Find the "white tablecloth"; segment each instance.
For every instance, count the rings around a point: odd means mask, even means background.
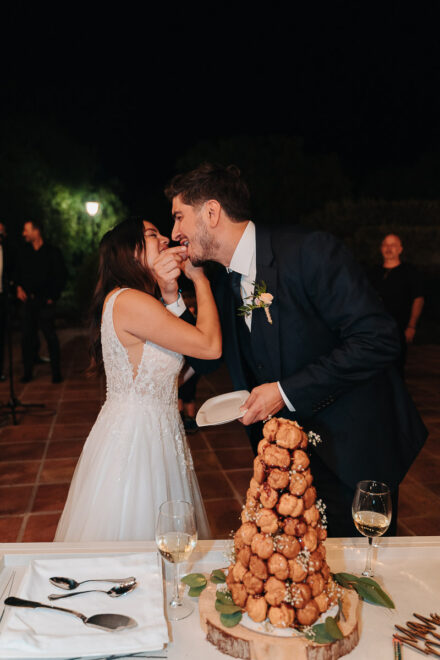
[[[386,538],[380,539],[380,547],[374,550],[373,567],[376,573],[375,577],[394,600],[397,608],[393,611],[364,603],[361,607],[360,643],[348,657],[352,660],[365,660],[370,657],[379,660],[387,660],[393,658],[392,637],[395,622],[404,625],[407,620],[413,618],[413,612],[424,614],[440,611],[440,537],[412,537]],[[61,553],[67,564],[68,557],[94,553],[101,555],[151,551],[155,549],[154,543],[130,543],[80,544],[0,544],[0,569],[9,570],[13,566],[20,568],[27,565],[32,558]],[[192,660],[196,657],[205,660],[218,660],[228,658],[207,642],[200,626],[197,608],[189,618],[172,624],[168,652],[168,660]],[[328,561],[333,572],[345,571],[359,574],[365,564],[366,538],[351,539],[330,539],[326,541]],[[190,563],[183,572],[206,571],[225,566],[225,541],[203,541],[198,543]],[[404,660],[421,657],[415,650],[404,648]],[[1,658],[14,657],[1,654]]]

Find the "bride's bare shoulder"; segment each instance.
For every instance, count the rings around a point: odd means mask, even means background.
[[[151,294],[135,289],[127,289],[122,291],[115,302],[115,306],[121,310],[127,311],[134,308],[138,310],[140,306],[145,307],[143,306],[154,307],[161,303]],[[112,292],[108,295],[111,296]]]

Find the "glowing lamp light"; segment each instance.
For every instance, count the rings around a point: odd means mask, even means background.
[[[85,203],[86,209],[86,210],[89,215],[93,217],[94,216],[98,213],[100,205],[99,202],[93,201],[89,201]]]

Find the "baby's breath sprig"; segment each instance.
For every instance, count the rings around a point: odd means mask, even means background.
[[[308,568],[310,560],[310,551],[304,548],[304,549],[300,551],[296,558],[298,562],[304,569],[304,570],[308,570]]]
[[[341,599],[343,595],[343,591],[342,587],[331,578],[330,578],[326,586],[325,591],[326,592],[330,602],[333,605],[337,603],[339,599]]]
[[[315,505],[320,514],[323,515],[325,514],[327,506],[323,501],[322,499],[318,499],[317,501],[316,499]]]
[[[322,443],[322,440],[319,434],[318,434],[313,431],[309,431],[307,435],[308,437],[308,442],[312,445],[316,447],[318,444]]]
[[[236,562],[236,552],[233,539],[229,539],[227,543],[223,552],[223,556],[225,559],[227,563],[232,564]],[[234,531],[230,533],[234,534]]]
[[[315,505],[321,516],[321,519],[320,524],[322,528],[326,529],[328,524],[328,522],[326,514],[326,510],[327,506],[326,505],[323,501],[322,499],[318,499],[315,503]]]
[[[311,640],[315,639],[316,635],[316,633],[312,626],[302,626],[301,629],[301,633]]]
[[[273,536],[274,547],[274,551],[281,551],[285,548],[284,543],[282,539],[282,536],[277,533]]]

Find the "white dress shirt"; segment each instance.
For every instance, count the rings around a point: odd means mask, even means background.
[[[256,276],[256,241],[255,224],[251,221],[249,221],[232,256],[230,264],[226,269],[228,273],[233,271],[241,274],[240,289],[245,304],[250,303],[250,299],[244,300],[253,295]],[[177,316],[181,316],[186,308],[185,304],[180,294],[178,300],[171,304],[166,306],[168,310]],[[285,394],[279,382],[277,383],[280,393],[286,405],[291,412],[296,411]],[[244,317],[250,332],[252,325],[252,312]]]
[[[233,272],[237,272],[242,276],[240,282],[240,288],[243,301],[246,304],[251,302],[250,298],[254,292],[254,285],[256,277],[256,249],[255,226],[253,222],[249,221],[235,250],[231,260],[230,265],[226,269],[228,273]],[[250,332],[252,324],[252,312],[244,316],[247,325]]]

